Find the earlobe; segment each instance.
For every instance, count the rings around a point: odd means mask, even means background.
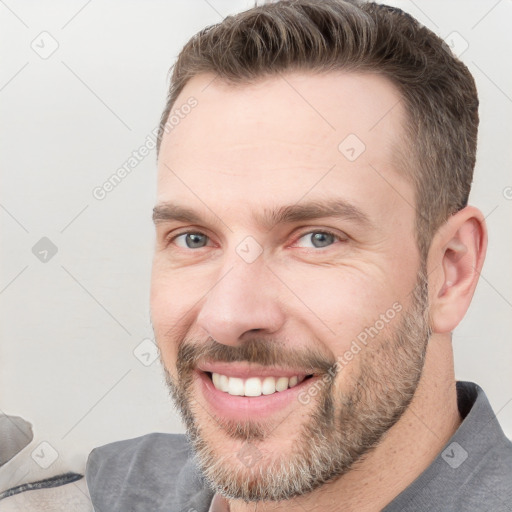
[[[431,301],[430,316],[433,332],[440,333],[451,332],[461,321],[470,305],[484,261],[487,244],[487,231],[482,213],[474,207],[466,207],[449,218],[443,226],[439,229],[434,238],[429,256],[432,277],[431,284],[434,288],[430,293]]]

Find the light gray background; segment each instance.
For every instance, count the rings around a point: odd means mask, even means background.
[[[157,124],[164,105],[168,71],[182,45],[200,29],[252,4],[248,1],[72,1],[34,2],[8,0],[0,2],[0,42],[4,50],[0,72],[2,185],[0,191],[2,262],[0,281],[1,326],[0,381],[0,411],[21,416],[32,422],[38,438],[51,444],[63,459],[84,458],[93,446],[154,431],[182,432],[182,426],[168,398],[158,360],[147,367],[149,342],[152,338],[148,301],[153,232],[150,219],[155,193],[155,154],[154,150],[101,202],[93,197],[92,190],[107,180],[145,140]],[[512,438],[512,353],[510,337],[512,322],[511,216],[512,202],[511,150],[512,78],[510,61],[512,1],[407,1],[391,2],[409,12],[454,44],[457,52],[468,46],[461,57],[476,77],[481,101],[481,121],[478,160],[471,203],[479,207],[487,217],[490,239],[487,261],[470,311],[454,335],[457,379],[475,381],[485,389],[507,435]],[[44,236],[58,247],[58,253],[45,263],[36,258],[31,249]],[[58,49],[47,59],[41,58],[31,45],[48,50],[52,43],[45,31],[58,42]]]

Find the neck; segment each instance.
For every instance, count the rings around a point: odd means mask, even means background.
[[[355,465],[352,470],[336,480],[325,485],[313,492],[286,502],[262,502],[249,504],[236,500],[230,502],[230,512],[248,512],[321,510],[325,512],[333,511],[354,512],[373,512],[380,511],[417,478],[432,462],[460,425],[461,419],[458,411],[451,343],[448,336],[433,335],[429,342],[424,370],[414,397],[409,407],[400,419],[385,435],[377,447]]]

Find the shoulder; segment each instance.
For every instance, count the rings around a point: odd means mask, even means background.
[[[491,510],[495,512],[508,511],[512,500],[512,443],[504,433],[485,393],[477,384],[469,382],[457,382],[458,403],[463,421],[460,427],[441,454],[438,461],[442,469],[438,469],[439,480],[437,489],[441,495],[444,489],[456,488],[453,501],[457,510]]]
[[[99,510],[109,510],[109,512],[132,510],[150,510],[154,512],[173,509],[178,507],[195,506],[198,511],[202,510],[211,500],[212,493],[205,483],[195,464],[192,451],[185,435],[177,434],[152,433],[137,438],[115,442],[94,449],[89,456],[86,471],[86,478],[93,505]]]
[[[129,473],[131,469],[151,471],[161,461],[166,461],[169,465],[168,471],[172,472],[179,469],[181,464],[188,460],[191,456],[190,448],[184,434],[178,434],[151,433],[137,438],[114,442],[94,449],[89,455],[86,472],[88,481],[97,476],[104,476],[111,473]]]
[[[400,494],[385,508],[385,512],[393,512],[441,510],[447,512],[458,512],[462,510],[504,512],[509,512],[512,501],[512,443],[505,435],[483,390],[475,383],[458,381],[457,386],[457,394],[459,411],[463,420],[456,432],[427,469],[406,489]]]
[[[458,470],[465,469],[462,473],[466,476],[461,482],[460,493],[462,501],[467,501],[469,505],[476,505],[485,496],[485,503],[493,510],[501,510],[500,506],[505,503],[509,505],[512,501],[512,442],[504,433],[484,391],[477,385],[473,383],[458,383],[459,398],[472,392],[476,395],[476,399],[470,401],[472,406],[466,417],[460,430],[459,446],[462,445],[466,459]]]
[[[486,454],[482,454],[480,460],[474,460],[473,470],[461,487],[461,500],[464,506],[473,507],[481,506],[485,502],[486,510],[501,511],[509,511],[512,503],[512,442],[503,435],[494,439]],[[470,444],[468,453],[471,453],[472,448]],[[478,443],[477,438],[474,443]],[[472,510],[481,510],[476,508]],[[481,435],[485,435],[482,431]]]

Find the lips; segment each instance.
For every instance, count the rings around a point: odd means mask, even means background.
[[[225,418],[238,419],[261,418],[268,415],[282,413],[286,407],[293,403],[300,403],[297,398],[302,389],[309,384],[310,380],[316,378],[312,375],[298,369],[256,366],[243,363],[206,363],[199,365],[195,372],[201,385],[202,394],[215,414]]]
[[[263,377],[263,376],[252,377],[245,379],[225,375],[217,373],[212,373],[211,376],[213,384],[216,389],[231,395],[257,397],[263,395],[270,395],[277,392],[282,392],[297,385],[307,377],[295,375],[291,377],[281,376],[278,377],[270,376]]]

